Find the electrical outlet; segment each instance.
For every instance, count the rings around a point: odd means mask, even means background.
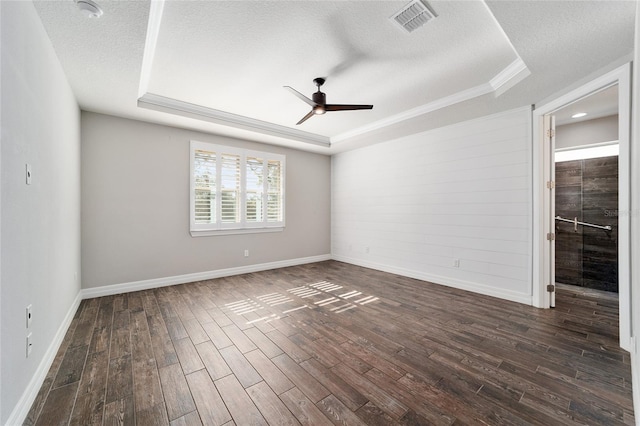
[[[370,247],[366,246],[368,247],[365,247],[365,252],[366,254],[370,253]]]
[[[26,183],[27,185],[31,185],[32,178],[32,174],[31,165],[27,163],[26,166]]]
[[[452,266],[456,268],[459,268],[460,266],[460,260],[458,259],[453,259],[453,261]]]
[[[249,257],[249,251],[250,250],[246,249],[244,251],[244,257]]]
[[[26,338],[26,356],[27,358],[30,356],[32,349],[33,344],[32,343],[32,333],[29,333]]]
[[[32,318],[32,306],[31,304],[26,307],[26,327],[28,330],[31,326]]]

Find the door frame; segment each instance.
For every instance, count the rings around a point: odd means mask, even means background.
[[[619,171],[618,232],[619,319],[620,331],[620,346],[628,352],[631,348],[631,286],[630,205],[631,192],[630,187],[631,178],[630,174],[631,96],[631,64],[627,63],[583,85],[556,99],[534,109],[533,114],[533,150],[532,154],[533,172],[533,238],[532,305],[541,308],[550,308],[551,295],[546,291],[547,284],[556,284],[551,282],[551,246],[547,238],[547,233],[553,233],[555,226],[550,214],[552,206],[551,191],[546,187],[546,182],[552,180],[552,152],[545,139],[544,117],[578,100],[612,85],[618,84]]]

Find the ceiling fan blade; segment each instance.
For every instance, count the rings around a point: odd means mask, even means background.
[[[353,110],[372,109],[374,105],[362,105],[342,104],[328,104],[324,106],[325,111],[336,111]]]
[[[308,119],[314,115],[315,115],[314,110],[311,110],[308,114],[303,117],[296,125],[299,125],[304,122]]]
[[[313,107],[317,105],[315,102],[299,92],[289,86],[283,86],[283,87],[288,89],[289,91],[302,100],[308,104]]]

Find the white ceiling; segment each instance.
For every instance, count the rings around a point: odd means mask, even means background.
[[[388,19],[409,1],[148,1],[96,0],[105,12],[100,19],[86,19],[71,0],[47,0],[34,2],[82,109],[329,154],[482,115],[537,102],[631,53],[633,44],[635,1],[430,1],[438,17],[411,34],[405,33]],[[373,110],[333,112],[310,119],[299,126],[294,125],[310,108],[281,86],[288,85],[310,97],[315,76],[328,78],[323,88],[329,103],[374,104]]]

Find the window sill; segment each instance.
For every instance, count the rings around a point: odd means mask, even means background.
[[[246,234],[267,233],[282,232],[284,229],[284,227],[269,227],[267,228],[254,228],[232,229],[210,230],[191,230],[190,233],[192,237],[197,237],[218,236],[225,235]]]

